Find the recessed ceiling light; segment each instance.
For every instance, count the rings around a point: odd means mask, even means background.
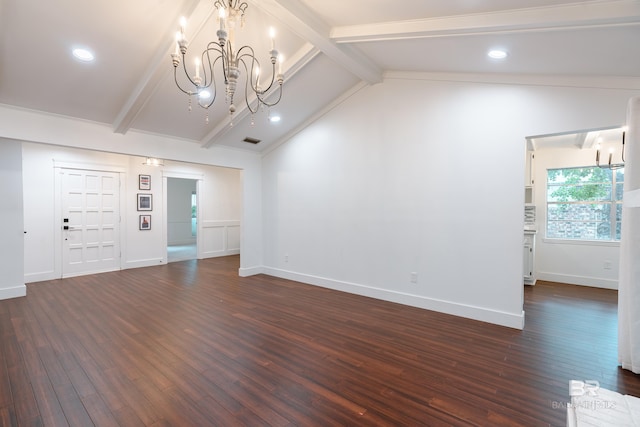
[[[86,49],[82,48],[74,48],[72,52],[75,58],[76,58],[81,61],[85,62],[89,62],[94,60],[95,59],[94,54],[90,51]]]
[[[508,54],[505,50],[497,49],[493,49],[488,52],[488,56],[493,59],[502,59],[506,58]]]

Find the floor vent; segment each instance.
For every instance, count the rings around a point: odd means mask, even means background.
[[[249,137],[245,137],[243,141],[249,143],[253,144],[257,144],[262,141],[261,140],[254,138]]]

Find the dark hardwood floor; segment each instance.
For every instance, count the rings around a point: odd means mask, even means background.
[[[392,425],[565,426],[569,379],[596,380],[606,388],[640,397],[640,377],[617,367],[616,291],[540,282],[525,291],[526,329],[520,331],[260,275],[246,278],[237,277],[239,257],[226,257],[30,284],[26,298],[0,301],[0,423],[4,426],[208,426],[272,426]]]

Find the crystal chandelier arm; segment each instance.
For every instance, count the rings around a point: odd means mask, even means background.
[[[253,86],[253,82],[249,82],[253,74],[253,70],[256,64],[259,68],[259,62],[255,57],[248,53],[245,53],[238,57],[238,62],[242,63],[246,73],[245,84],[245,103],[252,114],[254,114],[258,111],[261,104],[270,107],[275,105],[282,99],[282,79],[279,75],[277,81],[279,85],[279,94],[277,100],[271,103],[267,102],[263,95],[270,93],[275,79],[275,64],[273,67],[271,81],[268,87],[263,90],[258,87],[258,79],[256,79],[256,87]],[[254,110],[251,106],[249,100],[249,86],[257,97],[257,104]],[[248,67],[244,57],[248,57],[251,63],[251,67]],[[249,46],[248,50],[252,50]]]
[[[279,85],[278,91],[279,93],[278,99],[271,103],[270,103],[265,100],[265,99],[261,97],[260,100],[261,103],[268,107],[271,107],[279,103],[282,97],[282,85]]]
[[[211,100],[207,103],[202,103],[202,101],[199,97],[198,102],[199,106],[206,109],[210,108],[212,106],[216,99],[218,91],[217,90],[217,84],[215,80],[215,74],[214,72],[216,63],[221,60],[221,56],[219,56],[211,63],[209,60],[209,65],[211,80],[205,88],[212,88],[211,95]]]
[[[176,85],[180,91],[190,96],[194,94],[193,92],[183,89],[179,82],[177,78],[177,67],[174,67],[174,78]]]
[[[205,68],[205,74],[204,83],[202,87],[208,88],[214,80],[214,75],[215,63],[222,58],[223,62],[223,71],[224,73],[225,54],[225,50],[218,43],[210,42],[202,55],[202,60],[203,66],[205,63],[205,56],[206,58],[206,62],[209,66],[209,74],[207,74]],[[212,63],[211,56],[211,51],[214,51],[217,55]],[[207,80],[210,76],[211,81]]]
[[[252,56],[251,66],[250,70],[243,58],[239,56],[238,62],[242,63],[245,70],[245,97],[244,95],[246,105],[250,112],[254,114],[258,112],[261,102],[260,97],[257,91],[253,86],[253,82],[250,82],[252,74],[252,71],[254,67],[254,63],[260,63]],[[257,104],[254,110],[251,106],[249,100],[249,86],[251,89],[256,95],[257,99]]]
[[[244,46],[238,50],[237,55],[238,61],[242,61],[244,64],[244,59],[248,57],[251,62],[251,74],[252,76],[256,64],[260,68],[260,62],[256,59],[253,48],[250,46]],[[271,51],[276,54],[276,56],[272,56],[271,59],[272,68],[271,73],[271,79],[268,86],[264,89],[258,88],[259,82],[257,77],[255,86],[251,83],[252,90],[258,95],[263,94],[269,91],[272,87],[276,78],[276,69],[275,62],[276,64],[277,51]],[[245,69],[247,68],[245,63]],[[243,54],[243,50],[245,51]]]
[[[182,54],[182,62],[184,74],[191,84],[196,87],[198,86],[194,80],[191,77],[188,72],[186,65],[186,61],[185,54]],[[190,94],[194,94],[194,92],[186,92]]]
[[[255,86],[253,82],[254,71],[256,66],[260,69],[260,64],[255,55],[252,46],[243,46],[237,51],[236,55],[236,59],[238,63],[242,62],[243,65],[247,74],[247,80],[252,82],[250,85],[253,92],[258,93],[259,91],[259,76],[256,76]],[[248,68],[246,61],[245,63],[247,57],[251,64]]]

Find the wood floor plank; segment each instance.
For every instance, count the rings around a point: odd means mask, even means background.
[[[261,275],[238,277],[239,257],[232,256],[29,284],[27,298],[0,301],[0,422],[4,425],[180,426],[184,425],[327,426],[357,425],[362,426],[564,426],[569,379],[596,380],[605,388],[640,397],[640,378],[617,367],[617,291],[542,282],[525,289],[526,326],[521,331]]]

